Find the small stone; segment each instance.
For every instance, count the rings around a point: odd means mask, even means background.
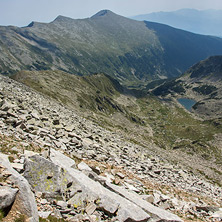
[[[155,204],[159,204],[161,200],[161,195],[157,193],[155,193],[153,194],[154,200],[153,204],[154,203]]]
[[[24,165],[20,163],[11,163],[11,165],[18,173],[22,173],[24,170]]]
[[[37,155],[39,154],[32,151],[26,150],[25,149],[24,154],[26,158],[36,155]]]
[[[170,209],[170,205],[169,204],[165,202],[166,203],[161,203],[159,207],[162,209],[166,210]]]
[[[98,175],[102,174],[101,173],[101,171],[99,167],[97,166],[95,167],[90,168],[94,171],[92,172],[94,172]]]
[[[65,129],[67,132],[71,132],[76,128],[73,126],[66,126]]]
[[[49,157],[49,150],[45,150],[41,153],[42,157],[44,157],[46,159],[50,158]]]
[[[144,194],[143,199],[152,204],[153,202],[154,204],[154,199],[153,195],[145,195]]]
[[[45,199],[43,199],[39,202],[43,205],[44,205],[48,203],[49,202]]]
[[[119,178],[115,178],[115,180],[113,181],[115,185],[119,185],[120,183],[120,179]]]
[[[116,178],[112,175],[106,172],[105,174],[106,178],[106,181],[110,183],[112,183],[115,179]]]
[[[38,111],[34,110],[33,110],[31,114],[34,118],[39,120],[40,119]]]
[[[126,185],[127,189],[128,189],[137,193],[141,192],[140,191],[132,185],[127,183],[123,183]]]
[[[160,200],[164,202],[170,199],[171,198],[166,195],[162,194],[161,193],[160,199],[162,199]]]
[[[9,102],[6,100],[4,100],[2,104],[1,109],[3,111],[7,111],[15,106],[13,105]]]
[[[57,206],[62,207],[60,208],[65,209],[67,207],[67,203],[64,201],[58,201],[57,204]]]
[[[117,172],[116,175],[122,179],[126,178],[125,177],[125,175],[119,172]]]
[[[53,215],[58,219],[61,219],[62,217],[62,216],[59,210],[58,209],[54,209],[53,211]]]
[[[88,204],[85,210],[88,215],[92,215],[95,211],[97,207],[96,206],[94,203],[89,203],[91,204]]]
[[[36,196],[37,198],[41,198],[42,196],[42,192],[36,192]]]
[[[18,189],[14,189],[4,186],[0,186],[0,209],[3,209],[8,207],[14,202],[16,195],[18,191]]]
[[[222,211],[218,211],[214,213],[213,213],[211,217],[214,218],[218,219],[218,221],[221,221],[222,219]]]
[[[45,219],[49,217],[49,216],[52,212],[53,211],[48,211],[42,212],[44,211],[38,211],[39,217],[44,218]]]
[[[78,169],[82,171],[92,171],[92,170],[86,163],[82,161],[82,163],[81,161],[78,165]]]

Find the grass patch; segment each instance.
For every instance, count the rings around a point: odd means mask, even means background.
[[[26,222],[26,218],[25,215],[21,214],[20,216],[19,214],[19,217],[15,219],[15,222]]]
[[[65,219],[61,218],[59,218],[59,219],[53,216],[49,215],[50,216],[46,219],[40,217],[39,220],[39,222],[65,222]]]

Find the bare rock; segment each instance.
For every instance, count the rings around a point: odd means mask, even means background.
[[[88,198],[94,199],[98,199],[100,200],[98,204],[99,209],[109,215],[117,215],[117,219],[121,221],[147,221],[151,217],[147,213],[135,204],[122,197],[115,193],[105,188],[99,183],[92,180],[83,173],[79,171],[70,167],[74,164],[70,162],[70,159],[59,152],[52,149],[50,158],[53,163],[57,164],[61,167],[73,177],[73,180],[81,186],[82,190],[82,195],[88,195]],[[81,197],[81,193],[77,194]]]
[[[22,173],[24,169],[24,165],[20,163],[11,163],[11,165],[18,173]]]
[[[97,207],[94,203],[92,203],[92,202],[88,204],[85,210],[88,215],[92,215],[95,211]]]
[[[9,207],[14,201],[16,197],[17,191],[18,193],[18,189],[14,189],[6,186],[0,186],[0,209],[3,209]]]
[[[82,161],[82,163],[81,161],[78,165],[78,169],[82,171],[92,171],[92,170],[86,163]]]
[[[124,197],[141,208],[142,209],[149,214],[152,215],[152,220],[150,221],[155,221],[155,222],[159,221],[164,222],[182,222],[182,220],[177,216],[169,212],[154,206],[141,198],[140,197],[140,196],[134,193],[129,192],[126,190],[120,187],[113,184],[106,182],[106,187]]]
[[[5,155],[0,153],[0,164],[4,166],[11,174],[8,179],[11,181],[18,187],[19,191],[16,196],[15,200],[9,213],[6,218],[11,218],[13,214],[17,215],[19,211],[19,213],[25,215],[28,219],[29,222],[38,222],[39,218],[36,204],[34,195],[31,190],[27,180],[11,167],[10,163],[8,160],[8,156]]]
[[[44,211],[46,212],[42,211],[40,211],[38,212],[39,216],[40,217],[45,219],[49,217],[49,215],[53,212],[51,211]]]

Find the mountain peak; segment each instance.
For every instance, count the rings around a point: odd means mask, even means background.
[[[35,23],[33,20],[27,27],[33,27]]]
[[[74,19],[64,16],[61,15],[57,16],[55,20],[52,22],[65,22],[73,20]]]
[[[102,10],[97,13],[90,18],[93,18],[105,16],[116,15],[116,14],[111,11],[106,9],[107,10]]]

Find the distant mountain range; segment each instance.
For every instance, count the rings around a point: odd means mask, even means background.
[[[146,14],[139,15],[131,17],[132,18],[141,21],[145,20],[148,21],[156,22],[172,26],[173,27],[189,31],[195,33],[207,35],[219,36],[222,37],[222,32],[221,28],[222,20],[222,10],[201,10],[203,11],[192,9],[183,9],[179,10],[170,12],[157,12]]]
[[[73,74],[83,75],[97,73],[105,73],[117,79],[122,83],[126,85],[132,85],[139,82],[143,83],[155,79],[161,79],[178,76],[195,63],[209,56],[222,54],[222,39],[220,38],[199,35],[173,28],[168,26],[155,23],[137,21],[120,16],[108,10],[103,10],[90,18],[77,20],[61,16],[58,16],[52,23],[43,23],[33,22],[26,27],[21,28],[12,26],[0,27],[0,73],[5,74],[12,74],[22,70],[61,70]]]

